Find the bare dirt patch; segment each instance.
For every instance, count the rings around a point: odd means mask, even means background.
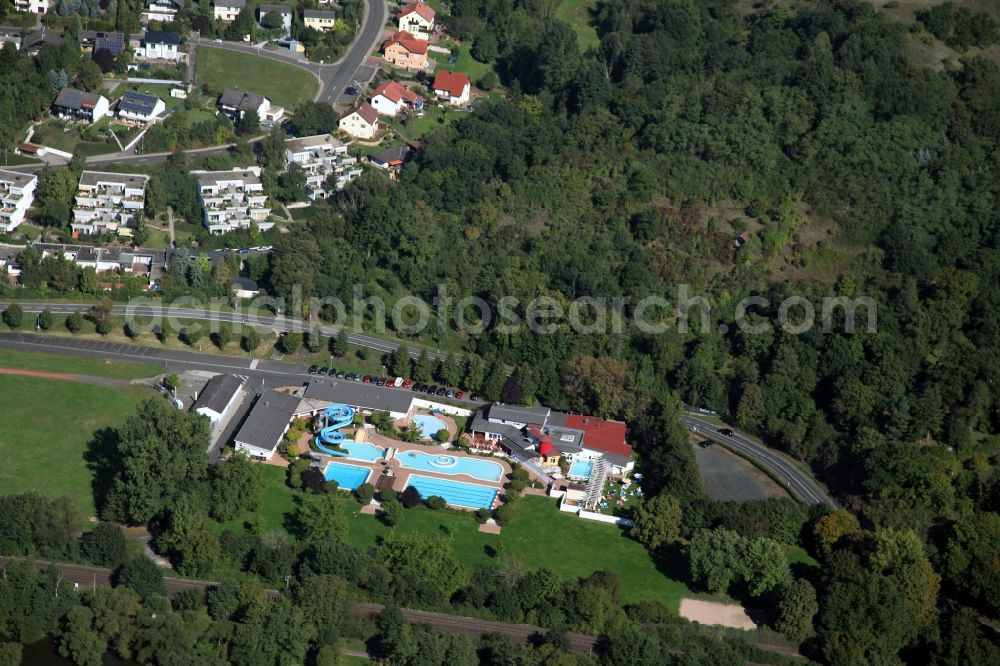
[[[686,598],[680,599],[679,614],[686,619],[708,625],[717,625],[740,629],[753,630],[758,626],[751,617],[748,610],[741,606]]]

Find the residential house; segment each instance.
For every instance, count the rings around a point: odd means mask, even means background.
[[[174,22],[178,11],[184,8],[184,0],[147,0],[147,4],[140,16],[141,20],[147,23],[151,21],[170,22]]]
[[[252,111],[256,113],[260,121],[269,121],[274,122],[280,120],[284,114],[283,107],[273,106],[268,99],[258,94],[229,89],[224,91],[218,101],[218,107],[224,113],[235,123],[242,119],[248,112]]]
[[[193,411],[209,418],[213,427],[217,427],[230,413],[241,397],[245,378],[229,374],[219,374],[212,377],[200,392],[193,406]]]
[[[12,44],[16,50],[20,50],[24,39],[22,31],[16,28],[4,27],[0,27],[0,50],[7,45],[5,44]]]
[[[121,120],[141,125],[148,125],[162,120],[165,114],[166,109],[164,101],[153,95],[134,91],[125,91],[118,105],[118,116]]]
[[[44,26],[39,30],[29,33],[23,38],[21,46],[29,55],[36,56],[45,44],[62,45],[65,41],[60,32],[54,30],[50,31],[47,27]]]
[[[246,6],[246,0],[214,0],[214,18],[223,22],[230,23],[236,19],[239,14]]]
[[[178,49],[181,42],[181,36],[176,33],[160,31],[147,31],[140,41],[140,46],[135,51],[135,57],[140,60],[159,60],[175,62],[179,60],[181,55]]]
[[[235,298],[242,299],[250,299],[254,298],[260,294],[260,289],[256,281],[248,277],[237,277],[232,279],[232,290]]]
[[[416,38],[404,31],[397,31],[384,44],[383,49],[384,59],[394,66],[414,70],[422,70],[426,68],[428,63],[427,54],[428,50],[428,42]]]
[[[339,129],[349,135],[361,139],[372,139],[377,133],[379,128],[378,113],[369,103],[364,102],[353,109],[348,110],[339,120]]]
[[[398,21],[398,29],[408,33],[418,39],[427,41],[433,32],[435,24],[435,10],[427,4],[422,2],[415,2],[404,7],[399,14]]]
[[[384,170],[397,171],[402,168],[405,163],[411,159],[413,152],[408,146],[394,146],[369,155],[369,162],[373,165]]]
[[[13,4],[15,9],[18,11],[25,12],[37,15],[41,15],[47,13],[49,6],[49,0],[14,0]]]
[[[423,109],[424,98],[396,81],[387,81],[378,86],[372,95],[371,104],[380,114],[395,117],[405,108],[411,108],[418,111]]]
[[[361,175],[362,170],[357,164],[357,159],[347,154],[347,146],[328,134],[286,139],[286,165],[298,164],[306,174],[306,194],[312,200],[319,198],[326,198],[332,191],[327,189],[326,182],[332,176],[336,178],[335,190],[340,190],[349,182]]]
[[[287,32],[291,30],[292,16],[292,12],[290,7],[286,5],[260,5],[257,9],[257,20],[259,25],[264,28],[263,23],[264,17],[271,13],[276,13],[281,17],[282,21],[281,27]]]
[[[119,233],[127,229],[131,223],[143,215],[145,190],[148,176],[137,174],[110,173],[91,171],[82,171],[73,209],[72,234],[74,238],[97,233]]]
[[[191,171],[197,180],[199,199],[203,209],[203,223],[211,234],[220,234],[242,228],[249,228],[253,224],[263,231],[272,227],[273,223],[267,221],[270,211],[267,205],[267,197],[260,179],[260,167],[251,167],[244,169],[235,168],[229,171]]]
[[[104,248],[88,246],[41,243],[32,244],[43,259],[49,256],[61,256],[81,267],[90,267],[100,274],[110,273],[145,278],[151,281],[159,280],[163,274],[165,259],[165,250],[143,249]]]
[[[335,25],[335,12],[327,10],[304,9],[303,14],[303,23],[306,28],[312,28],[318,31],[327,32],[333,29]]]
[[[64,87],[60,91],[51,108],[52,114],[61,119],[74,121],[78,120],[93,123],[108,115],[109,105],[109,100],[99,94],[82,91],[71,87]]]
[[[8,233],[14,230],[23,220],[26,212],[32,202],[38,179],[35,175],[0,169],[0,231]]]
[[[85,30],[80,30],[77,37],[82,50],[93,52],[103,49],[109,51],[112,55],[116,56],[122,53],[126,49],[127,43],[124,33],[118,32],[108,32]]]
[[[464,106],[470,102],[471,90],[471,85],[469,77],[462,73],[439,70],[436,74],[433,86],[434,93],[441,102],[457,106]]]

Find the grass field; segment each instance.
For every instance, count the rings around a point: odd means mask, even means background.
[[[196,69],[198,82],[220,90],[234,88],[263,95],[276,105],[291,109],[303,101],[312,100],[318,88],[318,82],[312,74],[300,68],[265,58],[226,50],[202,46],[198,49]]]
[[[0,454],[4,463],[0,466],[0,488],[5,494],[34,490],[51,497],[67,495],[74,499],[84,518],[94,514],[91,481],[92,476],[83,457],[91,435],[100,428],[119,425],[133,410],[146,391],[138,387],[121,390],[71,382],[5,375],[0,382],[0,404],[6,405],[0,424]]]
[[[586,51],[589,47],[597,48],[601,42],[596,29],[591,23],[589,14],[596,4],[596,0],[560,0],[555,11],[555,17],[570,24],[576,33],[581,51]]]
[[[500,544],[506,554],[521,558],[529,567],[547,567],[564,578],[581,577],[601,569],[613,571],[619,576],[623,604],[644,600],[661,600],[676,612],[681,596],[689,592],[686,585],[662,572],[646,550],[614,526],[586,521],[559,511],[552,499],[528,496],[519,501],[514,519],[499,535],[481,534],[472,516],[468,512],[450,511],[433,511],[422,507],[404,511],[397,530],[442,534],[449,540],[457,558],[472,567],[491,562],[491,550]],[[295,510],[295,494],[284,485],[285,470],[264,465],[266,486],[261,509],[257,514],[266,529],[284,531],[287,515]],[[347,541],[360,547],[369,548],[390,529],[373,516],[360,513],[360,505],[346,493],[342,493],[344,507],[348,515]],[[238,530],[249,516],[244,516],[224,526]]]
[[[0,349],[0,367],[26,369],[65,373],[97,376],[125,380],[155,376],[163,371],[161,366],[146,364],[83,358],[38,352],[27,352],[5,349]]]

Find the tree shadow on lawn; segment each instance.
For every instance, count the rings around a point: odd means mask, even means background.
[[[650,555],[657,570],[668,578],[685,583],[689,587],[696,587],[696,582],[692,580],[687,558],[682,545],[674,543],[662,545],[654,551],[650,551]]]
[[[107,508],[107,500],[117,472],[118,435],[116,429],[109,427],[96,430],[87,444],[84,459],[93,475],[91,486],[95,506],[98,515],[103,516]]]

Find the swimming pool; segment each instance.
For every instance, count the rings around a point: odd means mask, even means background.
[[[573,477],[587,479],[591,476],[594,463],[590,460],[576,460],[571,465],[568,474],[569,477]]]
[[[436,495],[444,498],[449,505],[475,509],[483,508],[490,509],[498,492],[497,488],[462,482],[427,477],[411,474],[407,482],[407,486],[415,487],[423,499]]]
[[[384,450],[369,443],[344,440],[338,445],[348,453],[340,454],[342,457],[373,462],[384,457],[385,453]]]
[[[434,416],[426,415],[417,415],[412,417],[412,420],[420,431],[422,437],[429,438],[434,438],[438,431],[447,428],[444,422]]]
[[[396,457],[404,468],[421,470],[450,475],[464,474],[480,480],[493,481],[499,481],[503,473],[503,468],[499,463],[471,457],[440,454],[429,454],[421,451],[412,450],[398,453]]]
[[[367,481],[371,474],[371,470],[362,467],[340,463],[330,462],[324,471],[324,476],[327,481],[337,481],[339,488],[349,490],[354,490]]]

